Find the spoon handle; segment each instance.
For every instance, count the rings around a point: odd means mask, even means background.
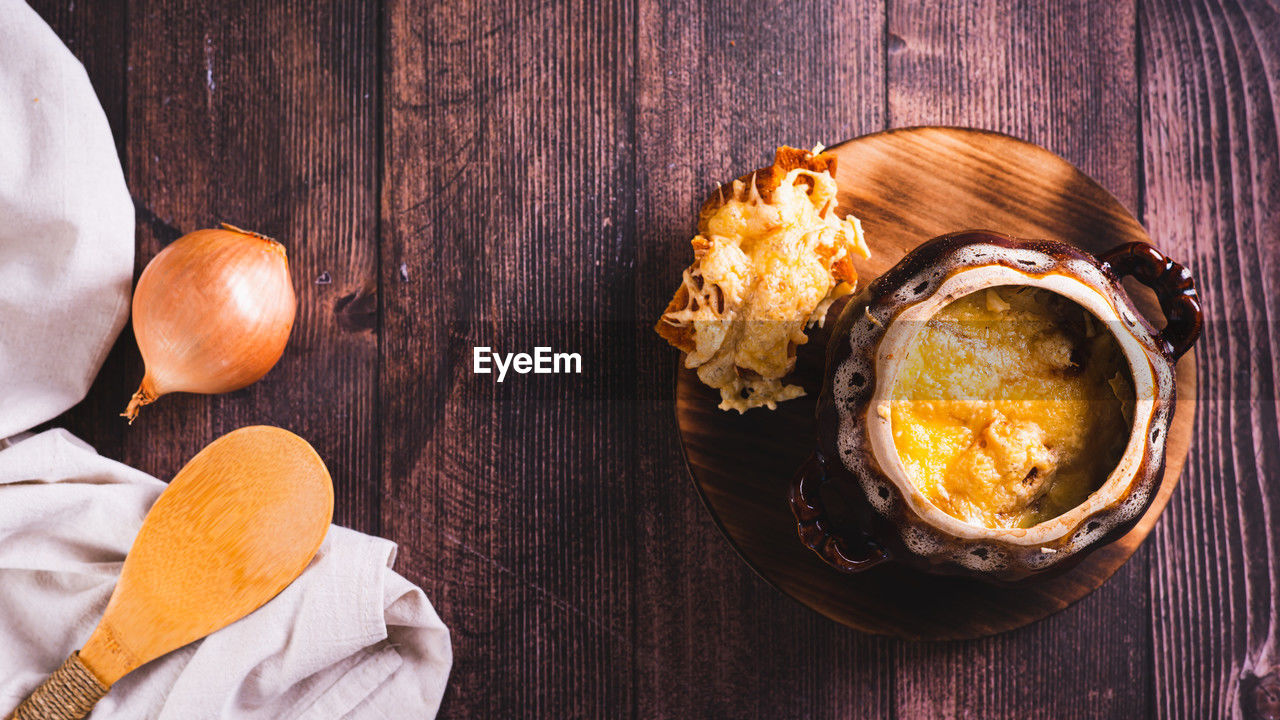
[[[80,720],[88,716],[96,704],[110,690],[82,663],[77,650],[65,662],[14,711],[8,720]]]

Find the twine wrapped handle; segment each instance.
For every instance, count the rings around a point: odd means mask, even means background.
[[[109,689],[80,661],[78,651],[73,654],[10,715],[10,720],[80,720],[88,715],[99,700],[106,695]]]

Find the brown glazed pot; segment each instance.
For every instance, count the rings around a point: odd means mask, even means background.
[[[1048,570],[1062,569],[1130,529],[1153,501],[1163,473],[1165,442],[1175,403],[1174,364],[1193,344],[1200,333],[1201,311],[1190,272],[1143,242],[1123,245],[1097,258],[1064,242],[1017,239],[990,231],[967,231],[938,237],[918,247],[846,305],[828,344],[826,378],[817,409],[817,450],[792,482],[791,503],[801,540],[830,565],[845,572],[859,572],[888,561],[901,562],[930,573],[964,575],[997,582],[1018,581]],[[1029,528],[988,528],[950,516],[932,504],[910,481],[895,448],[887,411],[888,397],[906,349],[918,328],[942,306],[972,292],[1000,285],[1030,285],[1065,295],[1089,311],[1113,333],[1129,365],[1137,401],[1129,439],[1117,467],[1087,500],[1066,513]],[[1128,276],[1153,289],[1168,323],[1158,332],[1135,307],[1120,282]]]

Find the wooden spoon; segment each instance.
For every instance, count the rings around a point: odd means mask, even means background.
[[[121,677],[142,665],[237,621],[271,600],[302,573],[320,547],[332,518],[333,492],[330,476],[320,457],[305,440],[281,428],[258,426],[236,430],[209,444],[182,469],[147,514],[101,621],[87,642],[13,713],[13,720],[77,720],[84,717]]]

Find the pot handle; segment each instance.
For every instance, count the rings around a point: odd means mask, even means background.
[[[797,521],[797,528],[801,541],[830,565],[845,572],[853,573],[865,571],[891,559],[891,554],[864,530],[845,522],[834,531],[821,495],[821,486],[826,485],[825,459],[816,451],[800,468],[792,481],[790,502]]]
[[[1157,334],[1166,352],[1174,361],[1187,352],[1193,345],[1201,332],[1202,312],[1194,280],[1187,269],[1147,243],[1132,242],[1117,247],[1100,256],[1099,260],[1118,278],[1132,277],[1154,291],[1166,320],[1166,326]]]

